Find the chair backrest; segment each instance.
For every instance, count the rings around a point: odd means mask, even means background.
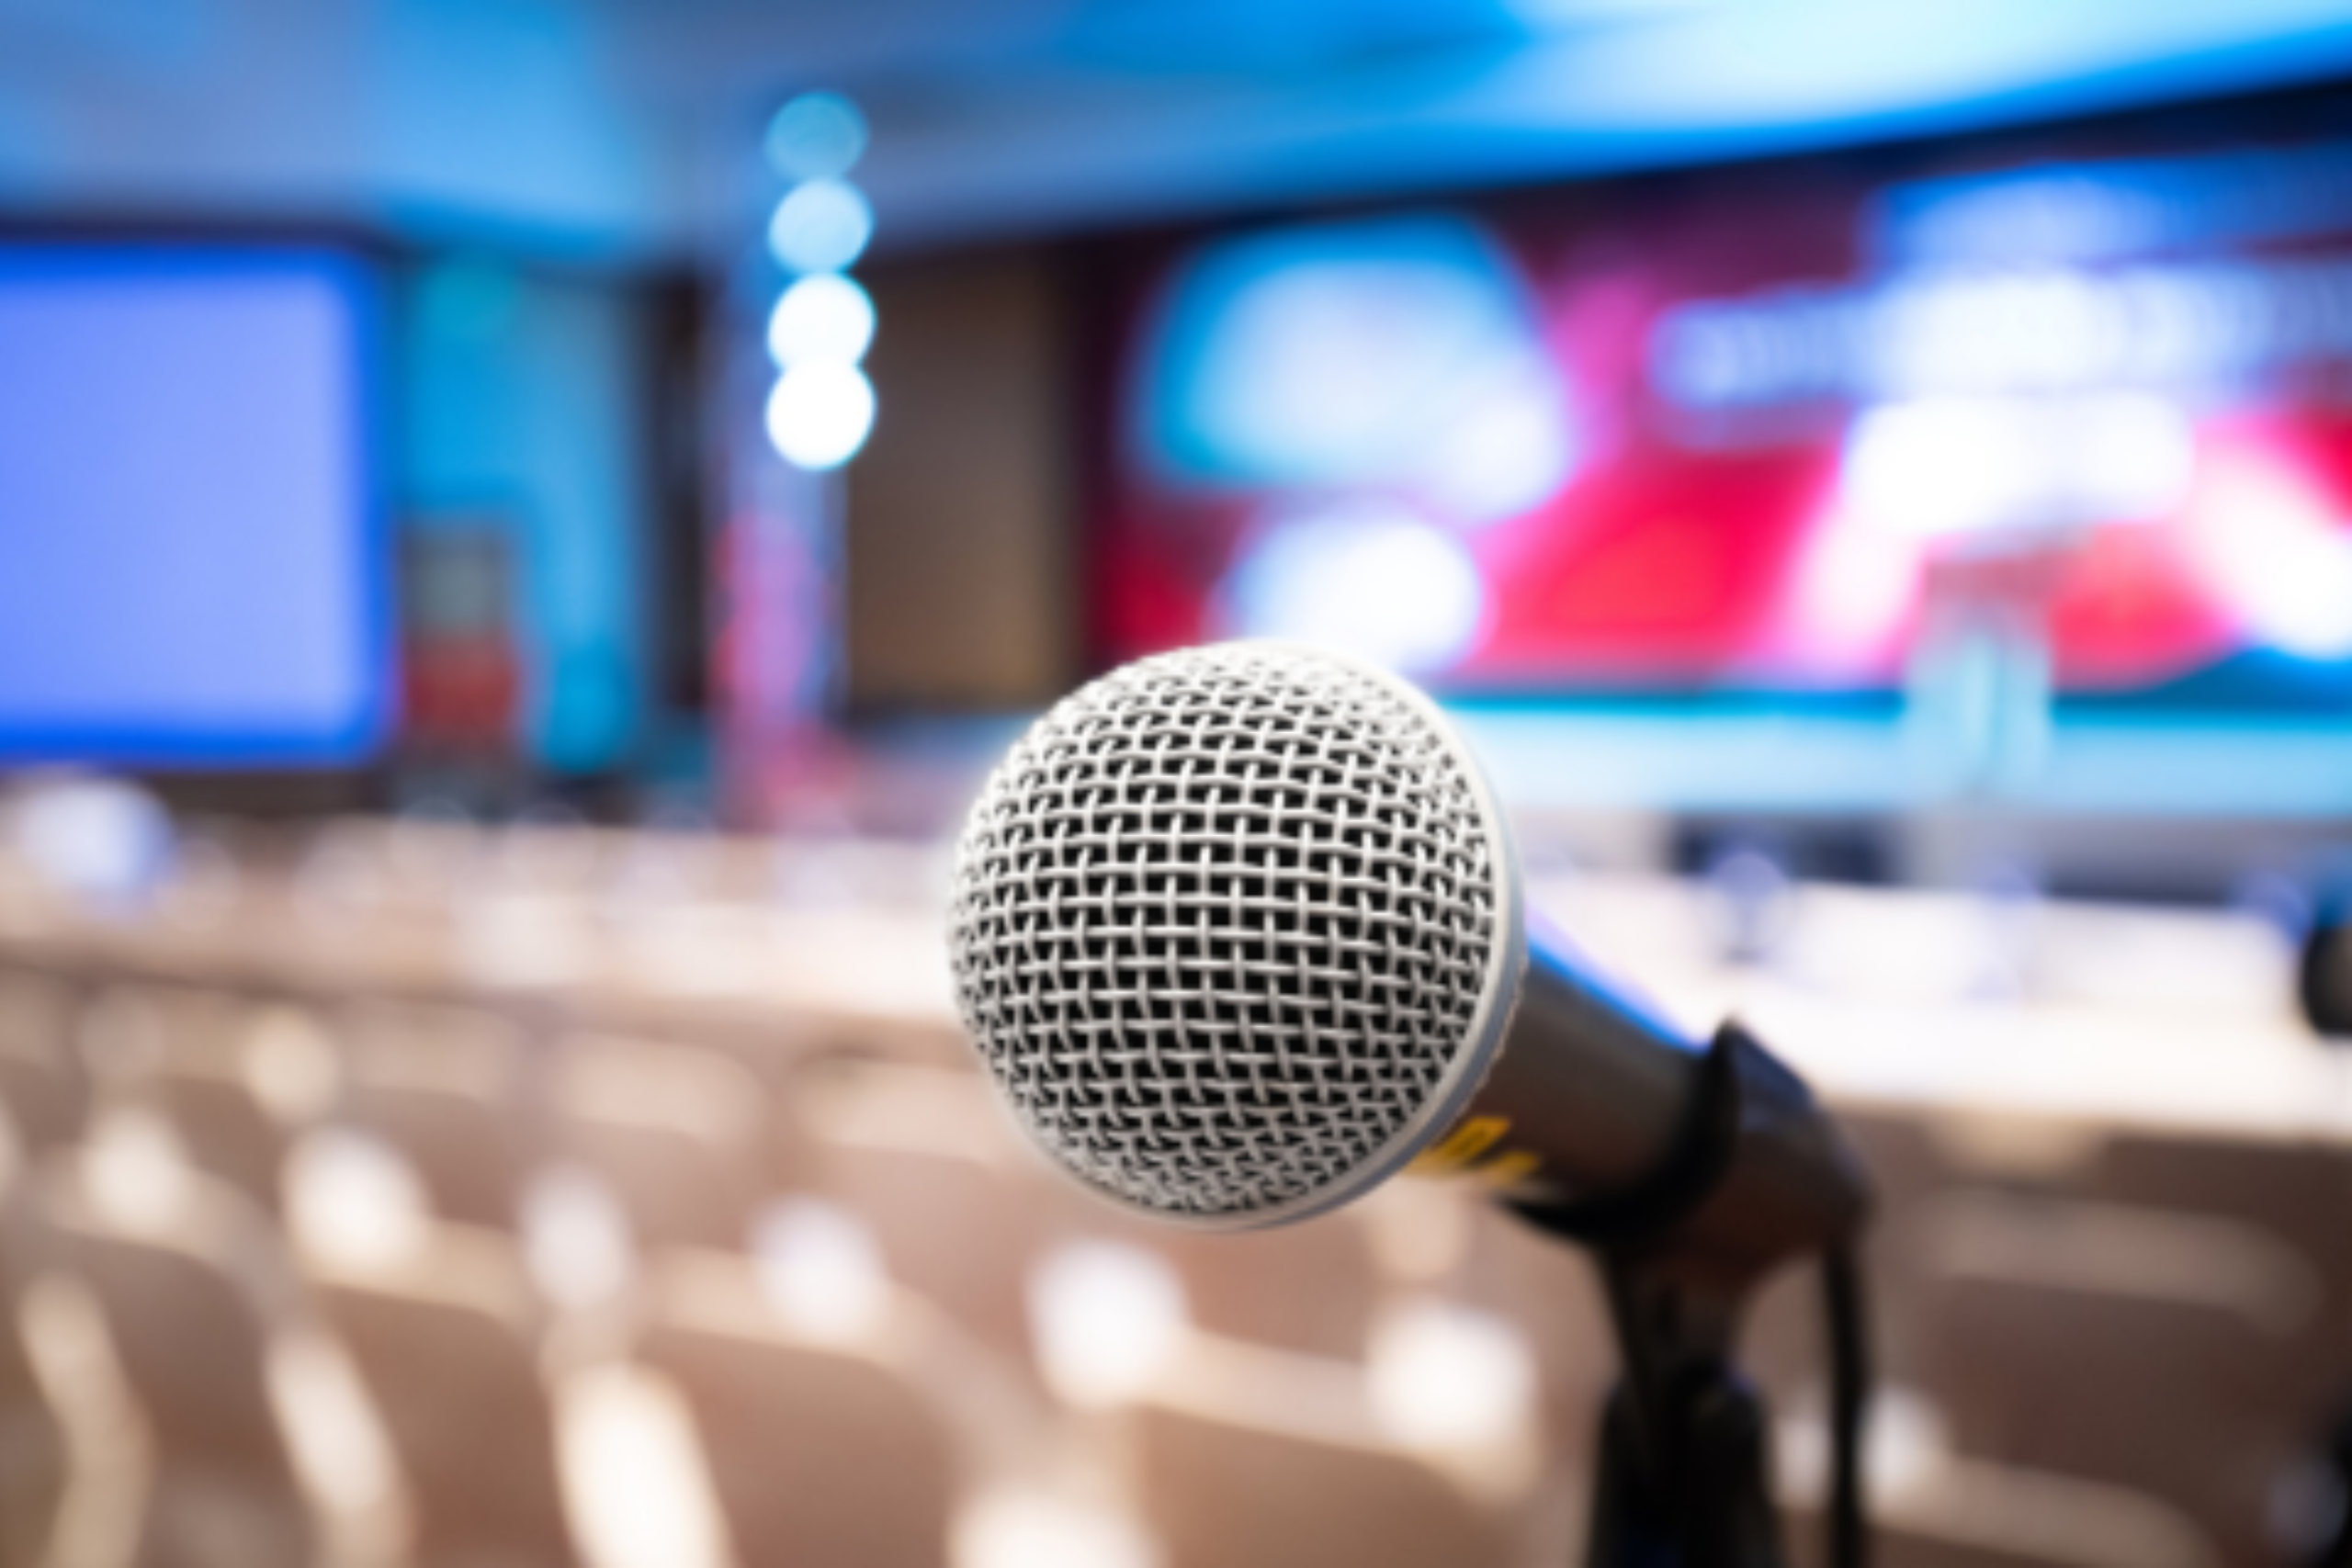
[[[243,1078],[204,1064],[164,1067],[144,1087],[143,1095],[173,1125],[192,1164],[262,1208],[274,1210],[278,1201],[278,1174],[288,1142],[288,1130],[269,1113]]]
[[[1943,1303],[1926,1382],[1950,1414],[1955,1448],[1965,1457],[2114,1484],[2168,1500],[2239,1561],[2267,1551],[2266,1509],[2298,1446],[2316,1428],[2334,1390],[2296,1355],[2322,1294],[2318,1279],[2290,1247],[2241,1222],[2066,1199],[1956,1192],[1917,1212],[1905,1241]]]
[[[271,1398],[269,1366],[271,1338],[291,1320],[294,1281],[266,1216],[233,1190],[175,1161],[164,1129],[135,1115],[115,1118],[88,1149],[52,1160],[40,1174],[36,1192],[42,1251],[87,1284],[99,1307],[129,1388],[165,1466],[230,1472],[291,1495],[299,1488]]]
[[[142,1105],[170,1122],[180,1150],[198,1168],[227,1185],[264,1210],[276,1211],[279,1169],[293,1132],[332,1103],[335,1071],[333,1046],[309,1014],[281,1005],[255,1006],[230,996],[159,988],[109,994],[94,1006],[81,1033],[103,1105]]]
[[[2166,1554],[2150,1558],[2132,1534],[2109,1535],[2113,1529],[2104,1514],[2060,1522],[2055,1539],[2036,1540],[2023,1532],[2001,1529],[1998,1515],[1977,1509],[1973,1519],[1942,1518],[1928,1523],[1882,1515],[1871,1523],[1875,1559],[1897,1568],[2219,1568],[2211,1547],[2192,1534],[2168,1535]],[[1797,1560],[1820,1561],[1820,1546],[1807,1540]]]
[[[690,1259],[698,1288],[691,1293],[668,1291],[637,1342],[637,1358],[677,1387],[696,1424],[740,1568],[783,1568],[808,1562],[841,1568],[923,1568],[946,1562],[961,1469],[955,1438],[942,1419],[929,1381],[870,1343],[816,1341],[794,1334],[761,1304],[761,1289],[748,1262],[734,1258],[698,1257]]]
[[[2339,1381],[2352,1379],[2352,1149],[2339,1145],[2164,1137],[2143,1133],[2118,1133],[2108,1139],[2086,1195],[2112,1202],[2244,1224],[2292,1250],[2312,1271],[2324,1294],[2299,1340],[2301,1373],[2329,1364]]]
[[[1029,1344],[1026,1283],[1056,1195],[1043,1190],[978,1077],[962,1072],[888,1064],[834,1062],[797,1077],[786,1088],[787,1114],[803,1144],[805,1183],[858,1216],[875,1233],[892,1279],[935,1304],[984,1342],[1009,1353],[1025,1356]]]
[[[1347,1359],[1363,1358],[1376,1305],[1377,1279],[1368,1235],[1355,1214],[1341,1213],[1269,1231],[1211,1235],[1170,1228],[1155,1237],[1156,1249],[1172,1261],[1183,1280],[1192,1321],[1204,1332],[1273,1348]]]
[[[537,1140],[537,1120],[528,1092],[525,1041],[518,1031],[493,1015],[441,1010],[376,1008],[352,1014],[342,1111],[350,1122],[390,1144],[413,1166],[440,1218],[469,1224],[511,1228],[526,1174],[531,1166]]]
[[[209,1260],[153,1239],[81,1233],[67,1237],[62,1251],[100,1300],[119,1359],[153,1432],[167,1450],[274,1473],[288,1466],[267,1396],[264,1341],[237,1282],[224,1278]]]
[[[739,1061],[707,1047],[586,1036],[563,1043],[551,1066],[552,1141],[563,1156],[603,1179],[625,1209],[637,1239],[645,1246],[740,1247],[763,1187],[763,1140],[769,1122],[764,1087]]]
[[[64,1432],[40,1379],[22,1332],[19,1310],[24,1288],[34,1269],[33,1239],[24,1201],[25,1153],[5,1113],[0,1115],[0,1568],[33,1568],[46,1554],[51,1525],[67,1483],[68,1458]]]
[[[1515,1562],[1512,1536],[1501,1520],[1476,1506],[1439,1471],[1398,1450],[1225,1420],[1205,1414],[1146,1405],[1131,1414],[1143,1508],[1165,1549],[1167,1568],[1423,1568],[1439,1562],[1460,1568]]]
[[[80,1136],[89,1098],[89,1083],[72,1045],[73,998],[64,985],[40,976],[11,974],[0,985],[0,1109],[5,1109],[20,1138],[34,1151],[65,1146]]]
[[[365,1266],[309,1259],[311,1284],[325,1319],[349,1351],[379,1412],[405,1481],[419,1559],[554,1564],[575,1560],[559,1476],[554,1416],[539,1365],[539,1321],[526,1273],[510,1239],[492,1232],[442,1224],[427,1226],[408,1256]]]

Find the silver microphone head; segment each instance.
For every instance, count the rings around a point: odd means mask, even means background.
[[[1333,1207],[1384,1179],[1451,1122],[1484,1074],[1524,961],[1517,885],[1503,819],[1478,769],[1435,706],[1406,682],[1332,654],[1285,645],[1241,642],[1146,659],[1080,689],[1042,717],[1001,761],[972,811],[957,853],[948,936],[962,1018],[1015,1116],[1049,1156],[1100,1193],[1159,1218],[1225,1229],[1275,1224]]]

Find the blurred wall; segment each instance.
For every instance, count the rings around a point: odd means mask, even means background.
[[[277,214],[397,228],[413,233],[487,228],[572,254],[641,250],[654,243],[679,182],[661,177],[659,136],[620,91],[620,55],[596,10],[549,0],[189,0],[167,6],[89,6],[72,0],[14,0],[0,8],[0,208],[22,215]]]
[[[868,282],[880,322],[868,364],[879,410],[870,446],[845,476],[846,694],[853,711],[1030,706],[1053,697],[1077,675],[1074,488],[1066,317],[1049,253],[1024,250],[884,267]]]
[[[526,754],[560,772],[597,771],[625,760],[643,731],[649,683],[648,564],[651,502],[647,449],[653,424],[649,300],[641,291],[615,280],[528,273],[487,258],[438,262],[406,273],[397,296],[395,505],[404,528],[490,527],[506,532],[519,592],[514,612],[524,663],[520,721]]]

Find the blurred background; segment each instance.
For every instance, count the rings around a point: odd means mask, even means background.
[[[1039,1168],[983,1093],[954,1016],[941,931],[952,836],[982,775],[1031,716],[1118,661],[1207,639],[1270,635],[1341,646],[1428,683],[1488,760],[1547,912],[1698,1032],[1736,1011],[1839,1108],[1880,1181],[1874,1491],[1895,1568],[2314,1564],[2352,1526],[2352,1070],[2320,1027],[2352,1016],[2352,947],[2329,938],[2352,875],[2352,28],[2333,4],[1790,0],[338,0],[0,1],[0,1565],[345,1563],[1112,1568],[1564,1563],[1577,1555],[1611,1348],[1586,1265],[1453,1184],[1413,1181],[1287,1232],[1205,1239],[1139,1226]],[[1791,1280],[1750,1325],[1799,1551],[1822,1490],[1824,1369],[1805,1284]]]

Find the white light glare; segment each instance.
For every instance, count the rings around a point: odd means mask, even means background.
[[[863,117],[852,101],[833,94],[809,92],[786,102],[770,122],[763,143],[770,165],[782,176],[795,181],[839,178],[853,167],[865,148],[868,132]]]
[[[1509,265],[1475,231],[1452,223],[1408,221],[1329,232],[1310,230],[1230,244],[1204,254],[1179,288],[1167,348],[1171,447],[1183,461],[1218,479],[1323,491],[1375,487],[1406,492],[1446,521],[1475,527],[1519,514],[1544,502],[1566,481],[1581,454],[1576,412]]]
[[[393,1150],[377,1140],[349,1130],[330,1128],[306,1135],[289,1151],[284,1180],[290,1228],[305,1251],[320,1258],[361,1269],[384,1266],[411,1257],[424,1239],[429,1203],[413,1171]]]
[[[107,1113],[90,1137],[84,1168],[96,1205],[117,1222],[140,1230],[159,1230],[175,1222],[191,1187],[191,1168],[175,1130],[150,1111],[130,1107]]]
[[[1370,1392],[1375,1417],[1391,1438],[1408,1446],[1425,1448],[1478,1446],[1510,1440],[1531,1426],[1536,1382],[1531,1354],[1518,1334],[1501,1319],[1443,1303],[1425,1302],[1388,1314],[1376,1327],[1370,1348]]]
[[[626,1217],[610,1192],[587,1171],[558,1167],[537,1176],[523,1196],[522,1226],[526,1264],[543,1292],[559,1305],[575,1311],[597,1307],[619,1295],[633,1276],[637,1261]]]
[[[1459,400],[1447,417],[1432,423],[1414,475],[1440,512],[1474,525],[1517,515],[1543,502],[1566,481],[1577,459],[1576,423],[1555,373],[1533,353],[1496,353],[1477,371],[1464,373]]]
[[[1486,592],[1476,566],[1459,541],[1394,503],[1365,502],[1340,505],[1303,517],[1281,519],[1260,530],[1246,547],[1222,590],[1224,615],[1234,634],[1322,643],[1406,672],[1450,665],[1473,649],[1487,621]]]
[[[786,269],[804,274],[839,272],[854,263],[863,253],[872,234],[873,215],[866,198],[856,187],[838,179],[818,179],[797,186],[779,203],[770,222],[768,237],[773,254]]]
[[[953,1568],[1154,1568],[1160,1559],[1148,1537],[1134,1520],[1117,1513],[1057,1496],[989,1491],[960,1510],[954,1529]]]
[[[169,818],[153,797],[135,785],[120,781],[63,773],[36,776],[0,801],[0,837],[34,873],[54,888],[96,905],[124,904],[143,897],[169,870],[173,833]]]
[[[1182,1284],[1165,1260],[1140,1248],[1107,1243],[1087,1243],[1066,1247],[1047,1258],[1032,1275],[1029,1292],[1032,1323],[1041,1364],[1057,1393],[1075,1406],[1098,1408],[1125,1402],[1148,1390],[1181,1344],[1188,1315]]]
[[[337,1066],[334,1048],[312,1018],[289,1008],[272,1008],[256,1020],[248,1033],[242,1054],[244,1078],[266,1111],[286,1126],[303,1126],[324,1117],[335,1097]]]
[[[834,273],[808,276],[796,282],[778,300],[769,321],[767,342],[771,355],[780,370],[812,362],[854,366],[863,358],[876,329],[876,311],[869,297],[856,282]]]
[[[2059,399],[1929,399],[1870,407],[1857,419],[1845,442],[1840,475],[1844,500],[1874,525],[1917,536],[1994,530],[2067,527],[2098,523],[2150,521],[2172,511],[2184,497],[2195,466],[2195,436],[2186,414],[2170,402],[2139,393]]]
[[[798,364],[787,370],[772,392],[766,409],[766,429],[776,450],[787,460],[803,468],[820,471],[841,466],[862,447],[872,427],[876,405],[871,384],[855,366],[817,362]]]
[[[2211,477],[2191,511],[2188,536],[2194,556],[2247,632],[2275,649],[2308,660],[2352,658],[2352,530],[2337,519],[2323,494],[2297,476],[2269,465],[2240,461]]]
[[[791,1200],[775,1204],[761,1215],[752,1233],[752,1251],[764,1294],[780,1317],[804,1336],[825,1340],[854,1340],[872,1332],[888,1312],[889,1285],[878,1247],[866,1227],[854,1216],[833,1205],[812,1200]]]
[[[559,1460],[566,1501],[581,1528],[585,1559],[606,1568],[715,1568],[732,1560],[693,1417],[673,1385],[648,1371],[616,1361],[581,1367],[565,1377],[559,1391]]]

